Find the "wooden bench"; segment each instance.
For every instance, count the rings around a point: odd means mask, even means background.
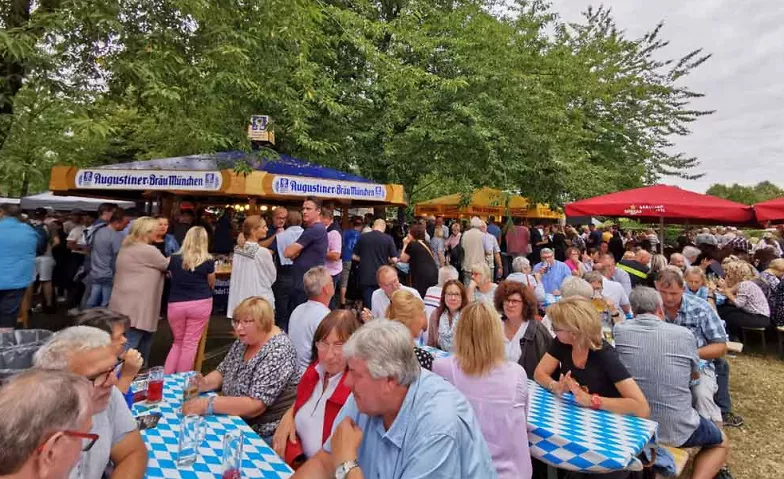
[[[747,332],[749,331],[757,333],[760,335],[762,344],[763,354],[767,352],[766,341],[766,328],[753,327],[742,327],[741,332],[744,345],[748,343],[747,336]]]
[[[780,356],[784,357],[784,326],[778,326],[776,329],[777,334],[778,350]]]
[[[693,448],[679,448],[671,446],[662,446],[673,456],[676,468],[676,473],[674,477],[680,477],[683,473],[689,463],[697,454],[701,449],[697,447]],[[664,476],[657,474],[656,479],[664,479]]]

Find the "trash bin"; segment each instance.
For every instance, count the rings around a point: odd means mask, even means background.
[[[51,331],[38,329],[32,330],[16,330],[0,334],[0,382],[17,373],[33,366],[33,356],[37,351],[53,334]]]

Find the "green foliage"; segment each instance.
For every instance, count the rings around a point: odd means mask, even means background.
[[[784,190],[776,185],[768,181],[764,181],[752,186],[747,186],[736,184],[729,185],[717,184],[713,184],[707,189],[707,194],[750,205],[777,198],[784,196]]]
[[[453,192],[466,192],[481,186],[517,191],[540,202],[559,204],[569,200],[654,182],[664,175],[688,176],[697,159],[671,153],[673,137],[688,134],[688,124],[708,112],[689,110],[688,102],[699,95],[682,86],[683,77],[709,57],[696,51],[674,61],[661,61],[660,25],[640,39],[627,39],[616,27],[607,9],[589,10],[581,23],[564,25],[542,0],[517,0],[511,13],[497,14],[494,0],[229,0],[218,2],[203,0],[48,0],[11,0],[32,12],[27,17],[1,12],[3,26],[17,25],[0,33],[0,79],[6,110],[0,111],[0,182],[8,193],[44,188],[48,170],[53,163],[102,164],[230,149],[249,150],[245,132],[249,115],[263,113],[273,117],[278,150],[385,182],[402,183],[414,201]],[[12,80],[12,65],[22,67],[24,82],[16,86]]]

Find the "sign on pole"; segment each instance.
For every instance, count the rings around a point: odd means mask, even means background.
[[[274,132],[269,129],[271,120],[269,116],[265,115],[253,115],[250,119],[247,136],[252,141],[268,142],[273,144],[275,143]]]

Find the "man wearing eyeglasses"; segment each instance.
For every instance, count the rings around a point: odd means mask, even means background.
[[[121,393],[116,387],[118,368],[122,368],[122,362],[117,359],[109,334],[99,329],[86,326],[75,326],[58,332],[36,353],[35,364],[38,368],[64,370],[85,377],[92,383],[93,426],[89,432],[101,436],[88,452],[83,453],[77,466],[70,475],[70,479],[101,479],[110,461],[115,465],[110,477],[120,479],[141,479],[145,474],[147,463],[147,449]]]
[[[0,389],[0,451],[0,478],[65,479],[83,452],[89,450],[99,437],[89,433],[92,423],[91,387],[87,379],[62,371],[34,370],[26,371],[14,377]]]

